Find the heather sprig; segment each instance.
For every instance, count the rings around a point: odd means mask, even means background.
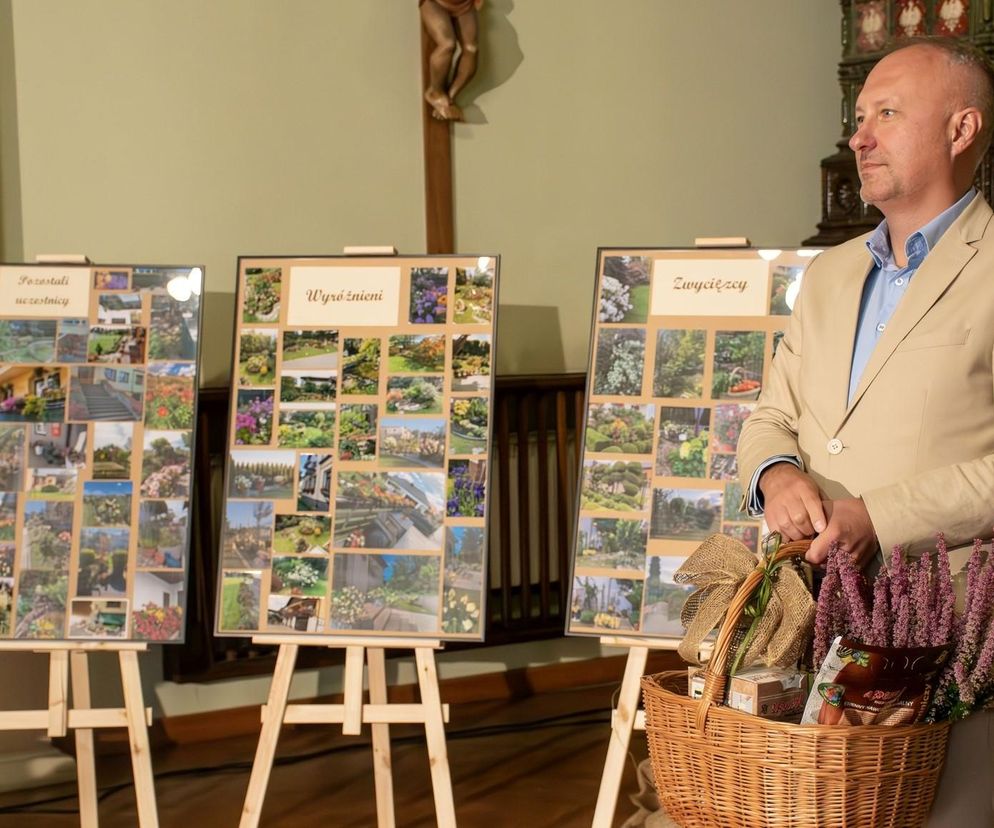
[[[884,571],[876,576],[873,587],[873,597],[871,633],[869,644],[884,647],[891,646],[891,636],[892,632],[890,602],[890,578]]]
[[[829,554],[835,559],[835,566],[838,570],[849,623],[849,633],[861,641],[867,642],[872,634],[871,616],[866,597],[866,582],[861,572],[855,565],[850,555],[836,546]]]

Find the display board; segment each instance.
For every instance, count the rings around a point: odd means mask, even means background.
[[[735,451],[742,424],[754,408],[808,262],[820,251],[733,249],[703,250],[600,250],[599,254],[573,561],[568,633],[683,638],[680,611],[690,587],[674,584],[673,573],[707,535],[722,531],[757,551],[761,524],[739,509],[742,496]]]
[[[407,257],[240,258],[231,408],[216,622],[219,636],[263,633],[480,639],[484,629],[488,480],[498,258],[494,257],[423,256]]]
[[[0,638],[182,641],[190,529],[190,493],[195,419],[202,268],[168,266],[0,265]]]

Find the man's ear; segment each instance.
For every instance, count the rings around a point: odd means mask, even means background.
[[[963,153],[978,140],[983,124],[983,115],[977,107],[969,107],[955,113],[952,118],[952,135],[951,150],[954,157]]]

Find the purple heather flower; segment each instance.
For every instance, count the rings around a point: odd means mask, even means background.
[[[815,618],[814,651],[814,660],[816,665],[821,665],[825,658],[834,638],[834,630],[839,622],[839,615],[843,609],[839,605],[838,597],[841,589],[841,584],[834,555],[830,551],[825,574],[820,587]]]
[[[932,577],[931,553],[926,549],[920,557],[916,565],[910,568],[911,594],[909,643],[918,647],[927,646],[932,626],[934,622],[930,612],[930,596]]]
[[[848,616],[850,624],[850,634],[862,642],[868,642],[871,635],[871,620],[864,591],[865,587],[865,580],[848,553],[842,552],[836,544],[834,553],[838,563],[843,594],[848,612]]]
[[[876,575],[873,587],[873,600],[871,630],[871,639],[868,643],[874,646],[886,647],[891,645],[891,616],[889,602],[890,579],[886,572],[882,571]]]
[[[937,554],[936,577],[937,585],[932,616],[935,622],[935,628],[931,644],[936,645],[948,644],[953,639],[955,594],[952,582],[948,552],[944,537],[940,532],[937,542],[938,556]]]

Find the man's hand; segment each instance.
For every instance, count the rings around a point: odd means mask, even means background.
[[[823,502],[824,510],[828,517],[828,525],[812,543],[806,555],[806,560],[813,564],[823,564],[827,557],[829,546],[836,541],[841,550],[849,554],[859,568],[863,568],[872,558],[878,547],[876,534],[864,503],[861,498],[846,498],[837,500]]]
[[[828,524],[823,507],[822,494],[814,480],[791,463],[782,462],[775,464],[764,470],[758,481],[758,486],[764,496],[764,516],[770,530],[779,532],[786,542],[807,538],[825,530]]]

